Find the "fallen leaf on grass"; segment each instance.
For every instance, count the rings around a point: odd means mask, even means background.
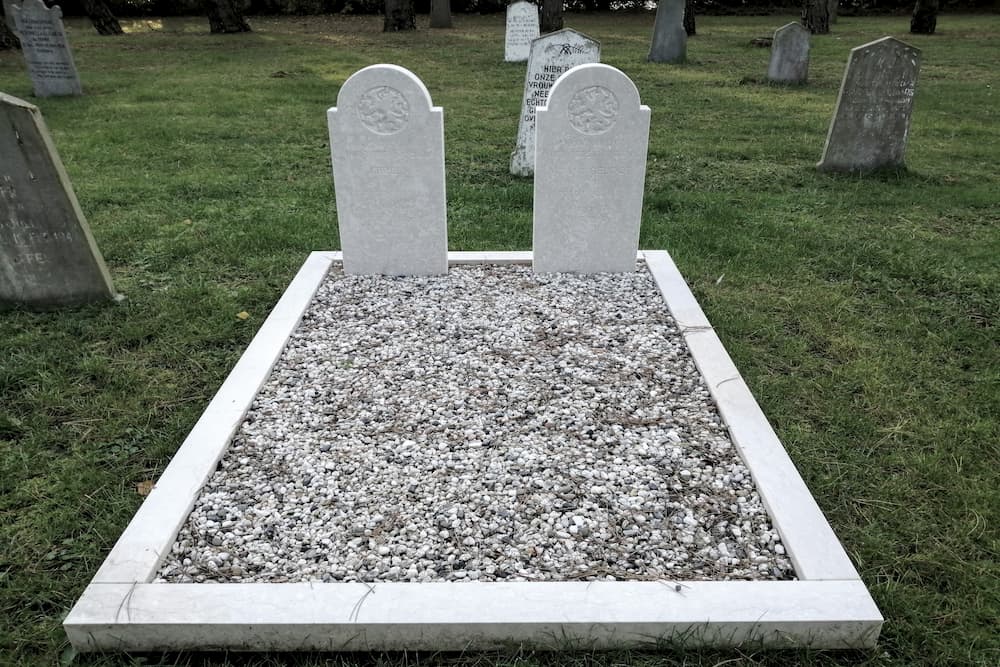
[[[144,497],[149,495],[153,488],[156,483],[152,480],[146,480],[140,482],[136,484],[136,490],[138,494]]]
[[[250,316],[250,314],[246,311],[242,311],[236,315],[237,318],[241,320],[247,320]]]

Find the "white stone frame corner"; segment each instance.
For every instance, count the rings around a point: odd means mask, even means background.
[[[150,583],[186,517],[332,264],[342,260],[339,252],[312,252],[63,623],[71,643],[78,651],[241,650],[478,650],[525,646],[543,649],[655,648],[666,643],[703,646],[806,647],[829,649],[872,648],[884,621],[869,593],[668,253],[664,251],[640,251],[682,333],[748,468],[799,577],[796,581],[510,582],[211,584]],[[532,252],[449,252],[449,265],[477,263],[531,264]]]

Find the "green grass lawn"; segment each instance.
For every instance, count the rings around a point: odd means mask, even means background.
[[[935,36],[909,36],[908,18],[840,19],[831,35],[814,37],[809,85],[789,89],[763,85],[769,51],[748,44],[794,17],[701,18],[685,66],[646,64],[653,15],[568,15],[566,23],[603,42],[603,60],[633,77],[652,116],[641,247],[670,250],[887,618],[879,649],[869,653],[693,652],[444,656],[296,656],[297,664],[408,664],[420,658],[477,664],[988,665],[1000,664],[1000,335],[1000,16],[942,16]],[[382,35],[379,17],[258,18],[251,35],[211,36],[205,18],[126,22],[126,36],[99,38],[85,21],[67,22],[85,97],[33,100],[42,110],[125,303],[43,313],[0,313],[0,664],[54,665],[67,645],[59,624],[142,501],[135,485],[159,475],[310,250],[339,247],[324,114],[345,78],[364,65],[390,61],[415,71],[445,111],[450,247],[455,250],[530,249],[532,185],[507,173],[517,127],[524,64],[503,64],[503,17],[456,17],[454,30],[430,31],[423,16],[417,33]],[[924,50],[905,172],[839,177],[815,171],[849,49],[890,33]],[[31,86],[19,53],[1,52],[0,91],[31,100]],[[283,665],[283,656],[213,657],[219,664]],[[201,664],[205,656],[147,656],[142,664]],[[136,665],[134,657],[80,657],[77,664]]]

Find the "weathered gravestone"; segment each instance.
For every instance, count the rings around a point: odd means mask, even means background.
[[[82,88],[61,19],[62,13],[58,5],[48,9],[41,0],[23,0],[20,7],[13,7],[15,22],[36,97],[82,95]]]
[[[817,165],[819,169],[833,171],[865,171],[903,166],[908,133],[921,57],[919,50],[891,37],[886,37],[852,49],[842,83],[821,160]]]
[[[683,25],[685,6],[685,0],[659,0],[654,25],[653,35],[647,60],[651,62],[670,63],[683,62],[686,58],[686,48],[687,34]]]
[[[80,208],[67,175],[38,108],[22,100],[0,93],[0,306],[24,305],[34,307],[68,305],[113,298],[115,293],[110,276]]]
[[[535,111],[537,107],[544,105],[549,91],[561,74],[578,65],[600,62],[600,43],[572,29],[564,29],[540,37],[532,42],[528,61],[516,147],[511,157],[510,172],[515,175],[530,176],[534,173],[535,153]]]
[[[806,82],[808,75],[810,40],[810,32],[799,23],[789,23],[776,30],[773,37],[771,52],[767,76],[770,81],[789,84],[800,84]]]
[[[650,115],[650,108],[641,104],[637,88],[627,76],[615,68],[601,64],[586,64],[574,68],[562,75],[551,90],[546,105],[537,109],[536,170],[534,185],[533,270],[537,272],[627,272],[635,270],[641,217]]]
[[[337,98],[337,106],[328,110],[331,154],[344,270],[350,274],[428,275],[447,273],[447,243],[443,127],[443,113],[440,107],[433,107],[429,93],[419,78],[402,67],[382,64],[367,67],[355,73],[342,85]]]
[[[521,62],[528,59],[531,42],[540,36],[538,8],[533,2],[514,2],[506,8],[505,62]]]

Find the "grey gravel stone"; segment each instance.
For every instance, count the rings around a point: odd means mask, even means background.
[[[634,274],[533,274],[528,266],[453,266],[447,276],[405,278],[329,275],[253,404],[216,473],[209,479],[156,578],[168,582],[403,581],[479,580],[786,579],[795,575],[754,487],[649,273],[642,264]]]

